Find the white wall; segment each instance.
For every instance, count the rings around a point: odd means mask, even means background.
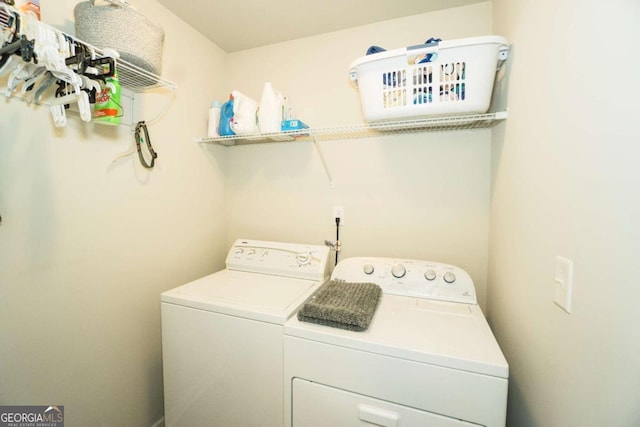
[[[65,129],[53,129],[47,108],[34,108],[16,100],[2,100],[0,158],[0,294],[0,404],[65,404],[68,426],[150,426],[163,415],[159,293],[221,267],[227,249],[224,210],[224,149],[196,144],[195,137],[206,131],[206,113],[210,99],[221,96],[224,52],[151,0],[138,0],[136,6],[164,26],[166,33],[163,75],[180,87],[165,117],[149,129],[154,147],[159,155],[154,171],[143,170],[135,155],[113,164],[112,159],[132,148],[133,138],[129,128],[88,125],[73,117]],[[67,31],[73,31],[74,0],[43,1],[43,21]],[[166,96],[154,94],[137,98],[138,119],[148,120],[156,115],[167,100]]]
[[[493,132],[491,224],[488,305],[490,320],[511,367],[508,420],[510,426],[640,426],[638,395],[640,388],[640,313],[637,308],[640,297],[640,223],[640,134],[638,130],[640,87],[635,81],[640,73],[637,44],[640,37],[640,3],[634,0],[594,1],[493,0],[494,32],[505,36],[514,44],[509,66],[508,94],[502,94],[509,107],[509,120]],[[558,255],[574,260],[573,313],[567,314],[553,303],[554,259]]]
[[[335,185],[332,189],[311,143],[258,145],[228,148],[227,194],[228,242],[240,237],[322,244],[325,239],[335,239],[335,230],[331,217],[333,205],[345,207],[345,225],[342,229],[343,257],[362,255],[388,256],[437,260],[458,265],[469,271],[477,285],[480,301],[484,304],[488,237],[490,165],[490,130],[469,132],[424,134],[357,140],[321,142]],[[370,45],[379,45],[390,49],[422,43],[430,37],[455,38],[491,34],[491,4],[486,3],[404,18],[240,52],[229,55],[227,67],[227,90],[237,89],[259,101],[264,81],[268,81],[289,96],[299,118],[315,127],[360,123],[362,119],[357,89],[351,86],[348,76],[349,63],[364,54]]]

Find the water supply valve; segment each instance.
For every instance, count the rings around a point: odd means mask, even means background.
[[[328,246],[332,251],[339,252],[341,251],[341,243],[339,240],[333,241],[325,240],[324,242],[326,246]]]

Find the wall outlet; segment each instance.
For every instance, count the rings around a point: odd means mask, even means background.
[[[340,226],[344,226],[345,222],[344,211],[344,207],[342,206],[334,206],[333,208],[331,220],[333,226],[334,225],[335,227],[335,220],[336,218],[340,218]]]
[[[573,263],[571,260],[558,256],[557,255],[555,265],[554,299],[554,302],[562,308],[568,313],[571,313],[572,303],[573,268]]]

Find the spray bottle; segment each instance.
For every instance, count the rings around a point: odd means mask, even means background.
[[[107,77],[104,84],[101,83],[101,90],[96,96],[96,101],[94,110],[93,119],[102,123],[118,125],[122,116],[121,95],[121,90],[116,66],[112,77]],[[115,63],[120,56],[115,50],[109,49],[104,49],[104,55],[114,58]]]

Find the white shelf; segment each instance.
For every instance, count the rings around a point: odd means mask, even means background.
[[[159,76],[149,72],[122,59],[117,59],[117,68],[119,81],[121,86],[132,91],[132,92],[139,93],[156,88],[167,88],[173,90],[177,88],[176,84]]]
[[[237,136],[211,137],[198,138],[197,142],[216,144],[227,146],[281,142],[318,141],[352,139],[385,136],[396,134],[466,130],[489,128],[507,118],[507,111],[493,113],[426,118],[415,120],[410,120],[365,124],[360,124],[300,130],[275,133],[256,134]]]
[[[121,86],[135,93],[139,93],[151,89],[162,87],[174,90],[178,87],[173,83],[124,60],[118,58],[117,63],[117,69]],[[23,22],[25,18],[23,14],[13,7],[3,4],[0,8],[0,32],[12,31],[13,16],[19,16]],[[69,35],[46,24],[42,23],[41,24],[65,38],[73,39],[94,50],[98,56],[103,55],[103,51],[75,37]]]

